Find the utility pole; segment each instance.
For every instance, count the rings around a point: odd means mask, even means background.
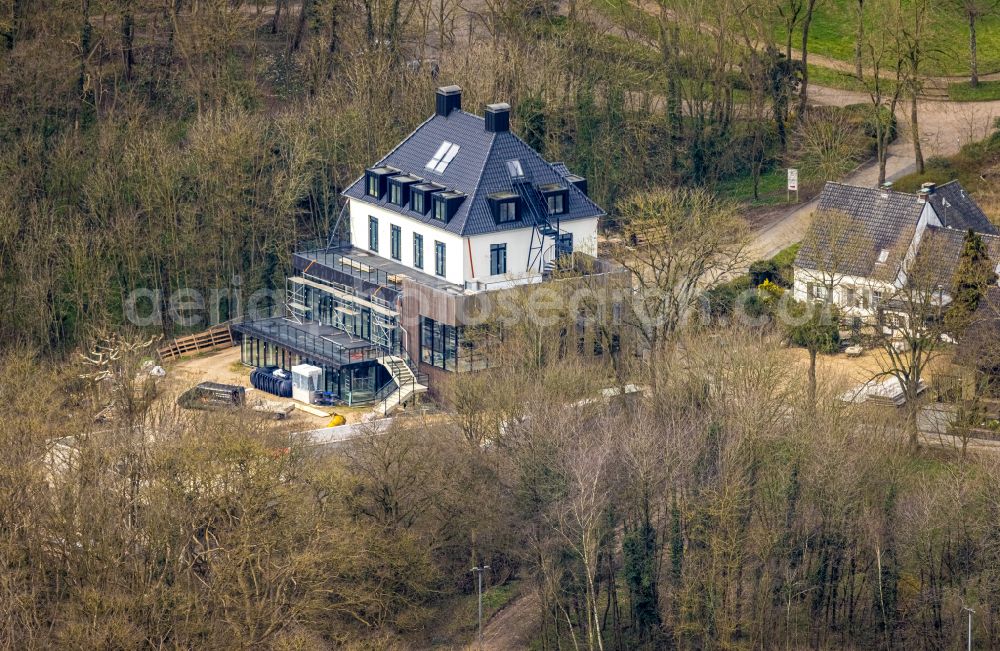
[[[469,571],[477,573],[478,611],[478,630],[479,648],[482,649],[483,641],[482,616],[482,575],[484,571],[490,569],[490,566],[485,566],[475,567]]]
[[[972,617],[975,612],[974,610],[963,605],[963,611],[968,612],[968,625],[967,646],[967,650],[970,651],[972,650]]]

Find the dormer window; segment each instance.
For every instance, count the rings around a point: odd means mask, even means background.
[[[487,197],[495,222],[499,224],[514,222],[519,219],[519,195],[512,192],[501,192],[492,194]]]
[[[454,216],[466,195],[460,192],[452,190],[433,193],[433,218],[438,221],[446,223]]]
[[[545,199],[547,206],[548,214],[553,215],[565,214],[568,203],[568,188],[560,184],[555,184],[550,184],[539,187],[539,190]]]
[[[366,170],[366,195],[375,199],[382,199],[387,192],[388,184],[388,177],[399,174],[399,170],[389,167],[383,166]]]
[[[434,194],[445,190],[443,186],[433,183],[418,183],[410,187],[410,209],[415,212],[422,215],[426,215],[432,206],[432,198]]]
[[[389,179],[389,198],[390,202],[399,207],[403,207],[408,204],[410,196],[410,188],[421,179],[407,175],[401,175],[395,176]]]

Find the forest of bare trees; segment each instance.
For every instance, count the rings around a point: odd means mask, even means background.
[[[470,567],[490,565],[484,583],[528,599],[533,649],[943,649],[964,645],[967,607],[973,608],[976,648],[1000,647],[1000,456],[922,443],[913,430],[914,413],[867,409],[836,400],[844,379],[810,365],[790,363],[784,341],[810,338],[764,322],[719,324],[690,318],[710,286],[747,266],[748,228],[737,205],[716,196],[720,186],[744,182],[756,199],[766,172],[794,162],[815,183],[874,155],[883,171],[897,104],[912,107],[915,128],[919,76],[929,57],[920,36],[933,25],[925,1],[859,0],[855,63],[870,102],[844,109],[809,107],[809,27],[820,0],[681,0],[657,3],[636,31],[607,28],[593,3],[531,0],[287,0],[247,2],[240,0],[10,0],[0,6],[0,567],[0,648],[166,648],[395,649],[447,647],[471,641],[473,621],[457,629],[453,621],[476,594]],[[516,132],[539,151],[587,178],[593,200],[607,208],[610,248],[650,290],[652,327],[631,312],[591,324],[610,362],[584,361],[565,352],[578,315],[509,329],[495,353],[503,364],[447,382],[437,397],[445,408],[405,419],[334,450],[316,447],[255,416],[182,411],[136,378],[143,346],[116,360],[108,380],[93,382],[77,351],[122,326],[132,290],[222,292],[220,319],[236,316],[235,294],[281,286],[293,248],[326,235],[340,213],[339,192],[432,112],[434,86],[461,84],[467,109],[509,100]],[[630,399],[594,400],[602,389],[629,384],[644,389]],[[168,318],[129,340],[174,334],[183,326]],[[972,30],[991,2],[962,3]],[[96,423],[95,412],[111,400],[114,419]]]
[[[579,402],[615,379],[599,367],[559,357],[553,343],[544,367],[512,354],[504,366],[456,381],[443,390],[454,412],[401,419],[387,434],[369,434],[334,453],[277,433],[267,421],[178,411],[157,401],[140,385],[115,386],[135,397],[110,426],[65,419],[97,388],[56,373],[18,349],[4,354],[0,374],[4,492],[0,508],[3,645],[10,648],[264,647],[286,649],[422,647],[454,611],[454,598],[474,591],[469,566],[488,564],[487,587],[511,584],[536,595],[539,648],[955,648],[965,635],[964,604],[976,609],[976,638],[984,649],[1000,643],[996,614],[1000,485],[996,456],[908,446],[902,417],[834,401],[836,379],[821,375],[815,406],[804,389],[802,366],[789,365],[775,333],[698,327],[657,352],[658,377],[653,381],[644,362],[626,361],[622,374],[650,388],[646,396],[625,402]],[[139,356],[125,356],[116,377],[132,378]]]

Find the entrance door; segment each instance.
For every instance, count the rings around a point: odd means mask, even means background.
[[[556,256],[560,257],[571,254],[573,250],[573,237],[572,233],[565,233],[558,236],[556,244]]]

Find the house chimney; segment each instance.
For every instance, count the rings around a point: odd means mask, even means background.
[[[436,114],[447,118],[452,111],[461,109],[461,88],[456,85],[439,87],[436,92]]]
[[[495,103],[486,106],[485,117],[485,128],[487,132],[497,133],[509,131],[510,105],[507,103]]]
[[[889,198],[889,193],[892,189],[893,184],[890,180],[885,182],[880,185],[881,195],[882,198]]]
[[[926,204],[927,200],[931,193],[930,190],[923,186],[919,191],[917,197],[918,195],[918,203],[922,204]]]
[[[933,182],[924,182],[921,186],[922,191],[926,191],[928,195],[934,194],[936,190],[936,184]]]

